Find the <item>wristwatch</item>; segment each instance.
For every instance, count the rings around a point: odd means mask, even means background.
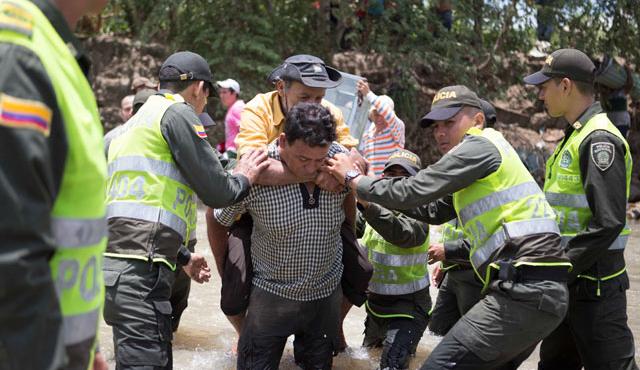
[[[361,175],[361,173],[359,169],[355,168],[347,171],[345,175],[345,186],[349,186],[349,182],[355,178]]]

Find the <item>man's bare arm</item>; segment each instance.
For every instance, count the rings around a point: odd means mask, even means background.
[[[206,212],[207,238],[208,237],[209,244],[213,254],[219,275],[222,277],[224,269],[226,257],[228,250],[228,234],[229,228],[224,226],[217,222],[213,214],[213,209],[208,208]]]

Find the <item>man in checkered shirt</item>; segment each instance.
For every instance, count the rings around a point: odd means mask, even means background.
[[[340,284],[343,267],[340,230],[345,217],[344,206],[355,201],[348,192],[336,193],[323,190],[312,182],[279,186],[254,186],[243,201],[230,207],[213,211],[216,222],[229,227],[240,214],[248,212],[254,221],[251,250],[254,275],[247,316],[243,325],[238,347],[238,369],[266,368],[277,369],[287,337],[293,334],[305,336],[303,364],[305,368],[331,368],[333,345],[338,332],[342,294]],[[341,152],[348,153],[347,149],[336,143],[335,122],[329,110],[318,104],[300,103],[288,113],[284,131],[277,140],[268,147],[269,157],[282,161],[293,174],[301,178],[312,178],[320,169],[327,158]]]

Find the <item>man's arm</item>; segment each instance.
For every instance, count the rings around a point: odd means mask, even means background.
[[[193,126],[199,124],[199,120],[192,108],[186,104],[174,104],[167,111],[163,117],[161,123],[162,133],[182,174],[202,201],[210,207],[219,208],[228,206],[241,200],[248,194],[251,183],[251,177],[263,170],[266,164],[262,162],[266,159],[266,155],[261,158],[254,158],[253,164],[249,164],[249,170],[254,172],[248,172],[238,169],[248,167],[242,160],[238,162],[234,175],[228,174],[223,168],[215,152],[208,142],[197,134]]]
[[[350,182],[350,186],[357,191],[357,198],[376,203],[390,209],[403,210],[415,208],[434,201],[467,187],[478,179],[485,177],[497,170],[501,162],[501,157],[496,147],[485,138],[477,136],[468,136],[463,139],[463,142],[444,156],[435,164],[418,172],[415,176],[404,178],[391,178],[375,179],[363,176],[359,176]],[[354,166],[348,158],[338,158],[331,160],[330,167],[333,174],[338,178],[345,175],[346,171]]]
[[[409,248],[418,246],[424,244],[427,238],[429,230],[428,224],[410,218],[401,214],[395,214],[391,211],[385,208],[369,202],[368,206],[364,207],[362,213],[368,224],[382,236],[387,242],[400,247]]]
[[[214,216],[214,211],[209,207],[206,212],[206,216],[207,234],[210,247],[215,260],[216,266],[221,278],[223,274],[227,253],[228,251],[228,245],[229,227],[221,225]]]
[[[55,248],[51,227],[51,211],[61,185],[68,148],[64,124],[58,108],[55,93],[51,82],[38,56],[25,47],[0,42],[0,127],[0,208],[0,235],[2,239],[2,248],[0,248],[0,263],[33,257],[48,259]]]
[[[433,225],[439,225],[458,217],[453,206],[453,200],[452,195],[448,195],[443,198],[413,209],[401,210],[401,212],[410,217],[427,223]]]
[[[590,267],[607,253],[607,249],[623,229],[626,222],[626,205],[627,201],[626,186],[626,167],[624,157],[626,150],[622,141],[608,132],[599,130],[592,133],[584,140],[579,149],[580,153],[580,165],[583,185],[590,209],[593,216],[585,230],[570,240],[567,246],[567,253],[573,266],[570,276],[574,277]],[[609,168],[602,170],[596,165],[592,151],[596,149],[598,144],[608,145],[613,144],[614,148],[614,158]]]

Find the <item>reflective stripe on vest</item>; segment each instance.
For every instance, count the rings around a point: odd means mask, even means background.
[[[608,250],[624,250],[627,244],[629,237],[629,235],[624,235],[620,234],[609,247]],[[575,236],[564,235],[566,236],[562,236],[561,240],[563,248],[565,248],[568,244],[569,240],[570,240]]]
[[[377,252],[373,250],[369,250],[369,257],[371,261],[388,266],[399,267],[410,266],[427,263],[428,259],[428,253],[421,253],[405,255],[391,255]]]
[[[372,280],[369,284],[369,291],[377,294],[384,295],[397,295],[410,294],[418,291],[427,287],[429,283],[429,277],[425,275],[422,279],[416,280],[403,284],[390,284],[378,283]]]
[[[459,217],[462,224],[492,209],[515,201],[522,198],[540,193],[540,189],[535,181],[532,181],[519,184],[509,188],[494,193],[472,203],[459,211]]]
[[[92,311],[80,314],[66,316],[63,325],[63,336],[65,345],[70,345],[88,340],[95,335],[98,321],[100,317],[101,309],[96,309]],[[86,330],[89,328],[94,328],[93,331]]]
[[[472,256],[471,260],[474,266],[480,266],[488,262],[492,254],[503,246],[509,239],[543,233],[549,233],[560,234],[557,224],[553,219],[531,219],[507,223],[498,229],[483,245],[478,248]]]
[[[144,205],[139,203],[114,201],[110,203],[107,208],[107,218],[111,218],[122,217],[138,219],[154,223],[160,223],[176,231],[181,235],[185,235],[187,231],[187,224],[179,217],[161,208],[152,206]]]
[[[57,246],[64,248],[82,248],[86,246],[100,243],[102,239],[107,236],[107,223],[105,218],[91,219],[73,219],[57,217],[53,217],[51,227]]]
[[[107,240],[104,217],[105,213],[105,203],[104,192],[106,176],[106,165],[103,150],[103,130],[93,91],[77,61],[70,50],[71,43],[67,44],[38,7],[26,0],[0,1],[0,8],[13,8],[13,13],[4,16],[18,15],[32,28],[29,35],[4,28],[0,29],[0,42],[17,45],[31,51],[44,68],[53,89],[60,121],[64,124],[64,136],[68,144],[60,186],[53,203],[51,214],[51,229],[57,249],[50,260],[51,274],[57,290],[63,321],[64,342],[66,346],[67,368],[88,369],[92,361],[99,316],[104,299],[104,285],[101,267],[101,261]],[[74,317],[84,317],[82,321],[76,321]]]
[[[589,204],[585,194],[570,194],[549,192],[545,192],[545,196],[547,200],[551,206],[558,206],[576,208],[589,208]]]
[[[471,263],[477,275],[486,286],[491,275],[489,270],[501,247],[511,238],[542,233],[560,233],[555,221],[555,214],[515,150],[499,132],[489,128],[482,130],[474,127],[468,130],[466,134],[480,136],[488,140],[499,151],[501,162],[497,170],[453,194],[453,202],[466,239],[471,244],[470,257]],[[565,266],[566,262],[553,261],[544,263],[549,266]]]
[[[186,186],[190,186],[184,178],[177,167],[174,164],[141,156],[124,156],[116,159],[108,164],[108,175],[110,176],[119,171],[142,171],[152,173],[159,176],[164,176],[170,178]]]

